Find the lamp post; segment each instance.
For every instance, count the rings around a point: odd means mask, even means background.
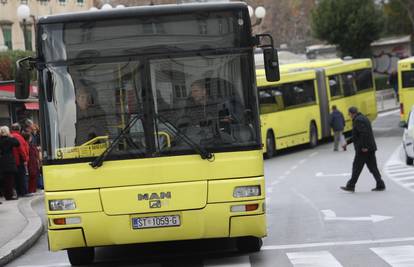
[[[255,17],[256,19],[255,23],[251,25],[253,26],[252,27],[259,25],[262,21],[266,14],[266,10],[264,7],[260,6],[259,6],[254,9],[249,4],[248,8],[250,17],[251,18]]]
[[[27,20],[30,16],[30,8],[25,4],[21,4],[17,9],[17,15],[20,21],[22,21],[23,27],[24,46],[25,50],[29,49],[28,48],[27,31],[26,26]]]

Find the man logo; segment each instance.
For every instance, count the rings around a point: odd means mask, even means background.
[[[154,200],[149,202],[149,207],[152,208],[161,208],[161,201],[159,200]]]
[[[154,200],[167,199],[171,199],[171,192],[160,192],[159,194],[157,193],[150,193],[138,194],[138,201],[147,200]]]

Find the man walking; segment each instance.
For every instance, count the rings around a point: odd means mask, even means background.
[[[342,132],[343,132],[345,126],[345,122],[343,114],[337,109],[336,105],[332,105],[332,112],[330,115],[329,120],[329,124],[332,129],[334,133],[334,151],[338,151],[339,143],[343,141],[344,139]],[[343,146],[343,149],[346,150],[346,146]]]
[[[348,110],[353,122],[352,137],[347,140],[347,144],[354,143],[355,153],[352,170],[352,176],[345,186],[339,187],[343,190],[351,192],[355,192],[355,186],[365,163],[376,180],[376,187],[371,190],[374,191],[384,191],[386,187],[384,182],[381,178],[381,175],[378,169],[376,159],[375,152],[377,149],[372,129],[371,124],[367,117],[361,114],[356,107],[350,107]]]

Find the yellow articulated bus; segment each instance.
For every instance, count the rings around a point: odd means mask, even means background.
[[[28,98],[29,70],[34,68],[38,73],[46,210],[48,223],[48,240],[50,251],[66,250],[72,265],[90,264],[94,259],[95,247],[125,244],[215,238],[234,238],[240,251],[259,251],[266,233],[265,190],[257,90],[254,71],[253,48],[257,46],[264,48],[266,75],[269,80],[277,80],[279,75],[277,55],[270,35],[252,35],[248,9],[245,3],[226,3],[174,5],[135,7],[96,12],[84,12],[41,17],[37,24],[37,58],[25,58],[17,62],[16,97],[20,99]]]
[[[319,140],[332,135],[329,123],[330,106],[335,105],[344,113],[346,121],[345,131],[351,130],[353,124],[346,114],[349,106],[355,106],[372,121],[377,115],[375,89],[372,72],[372,64],[370,59],[357,59],[351,60],[331,59],[329,60],[321,60],[281,65],[281,79],[277,82],[267,82],[264,78],[262,70],[257,70],[257,83],[259,91],[261,119],[261,132],[265,157],[272,157],[277,150],[297,145],[309,143],[310,147],[316,146]]]
[[[400,103],[400,109],[401,121],[406,123],[407,122],[411,107],[414,105],[414,56],[409,58],[403,59],[398,61],[398,91]]]

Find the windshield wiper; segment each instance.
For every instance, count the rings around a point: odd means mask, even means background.
[[[115,138],[114,140],[104,152],[90,163],[90,164],[93,168],[97,168],[102,166],[103,163],[107,157],[118,143],[120,139],[124,136],[137,121],[142,118],[142,115],[136,115],[133,119],[129,121],[129,122]]]
[[[181,131],[173,124],[159,114],[155,114],[156,118],[162,122],[174,135],[178,136],[193,149],[199,154],[202,159],[206,159],[209,160],[213,158],[214,156],[212,153],[208,152],[205,148],[194,142],[194,141]]]

